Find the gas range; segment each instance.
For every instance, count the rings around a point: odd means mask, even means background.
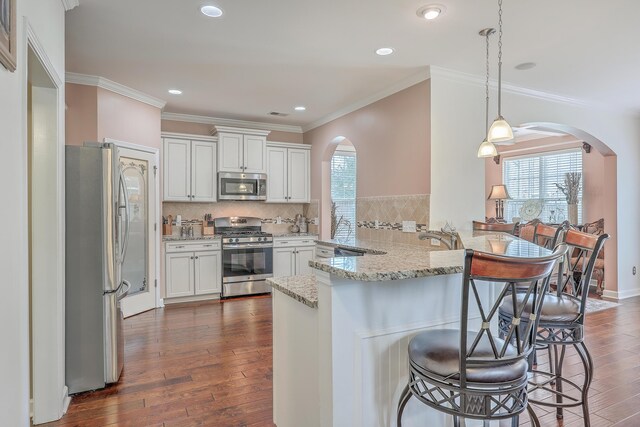
[[[249,217],[223,217],[214,219],[215,234],[222,237],[223,263],[223,289],[222,294],[223,298],[235,296],[267,293],[271,291],[270,286],[266,284],[266,279],[273,276],[273,235],[261,231],[261,219]]]

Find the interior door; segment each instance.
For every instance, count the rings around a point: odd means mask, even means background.
[[[155,193],[156,181],[156,158],[154,154],[130,149],[120,148],[120,163],[128,200],[128,216],[129,220],[127,246],[126,254],[122,266],[122,278],[132,285],[127,296],[122,301],[122,311],[125,318],[151,309],[156,308],[155,246],[158,242],[155,229],[157,221]]]

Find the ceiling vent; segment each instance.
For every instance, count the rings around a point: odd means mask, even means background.
[[[289,115],[290,114],[279,112],[274,111],[267,113],[272,116],[285,117]]]

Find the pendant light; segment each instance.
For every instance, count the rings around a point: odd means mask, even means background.
[[[488,140],[489,100],[489,72],[490,68],[489,59],[489,39],[490,35],[495,33],[495,28],[485,28],[478,33],[486,38],[486,70],[485,93],[485,139],[479,146],[477,154],[478,158],[494,157],[498,155],[497,150],[494,144]]]
[[[499,30],[498,53],[498,116],[490,127],[487,138],[489,142],[501,144],[510,144],[515,143],[514,138],[513,131],[510,125],[501,115],[501,81],[502,59],[502,36],[503,32],[502,27],[502,0],[498,0],[499,12]]]

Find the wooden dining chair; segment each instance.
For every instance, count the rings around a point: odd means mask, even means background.
[[[477,221],[473,221],[473,231],[486,231],[503,232],[515,235],[517,227],[519,223],[488,223]]]

